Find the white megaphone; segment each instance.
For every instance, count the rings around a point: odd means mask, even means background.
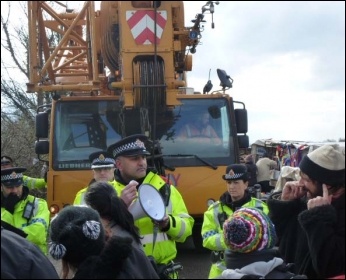
[[[132,202],[128,209],[133,216],[135,221],[143,217],[147,216],[156,221],[161,221],[165,216],[165,205],[162,197],[158,190],[153,186],[149,184],[141,184],[138,189],[138,198]]]

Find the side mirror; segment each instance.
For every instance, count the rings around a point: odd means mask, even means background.
[[[239,148],[248,148],[249,146],[249,137],[246,135],[239,135],[237,136]]]
[[[235,109],[235,118],[237,129],[237,133],[247,133],[248,131],[248,119],[247,110],[245,109]]]
[[[46,112],[41,112],[36,115],[36,137],[39,138],[48,138],[48,130],[49,126],[48,117],[48,113]]]
[[[35,144],[35,153],[39,155],[46,154],[50,153],[49,152],[49,141],[47,140],[39,140],[41,141],[36,141]]]

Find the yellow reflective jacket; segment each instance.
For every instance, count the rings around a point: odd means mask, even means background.
[[[30,195],[28,195],[26,199],[19,201],[15,206],[13,215],[5,209],[6,208],[1,207],[1,220],[6,222],[15,227],[24,231],[28,235],[26,239],[35,244],[40,248],[43,253],[47,255],[47,238],[50,218],[50,214],[46,200]],[[34,204],[34,209],[30,219],[23,218],[23,215],[25,208],[28,202]]]
[[[140,218],[135,221],[135,225],[140,229],[140,235],[144,238],[141,240],[146,255],[148,256],[152,255],[158,264],[166,264],[177,257],[176,242],[183,242],[192,234],[192,230],[194,223],[194,219],[189,215],[183,199],[178,190],[172,185],[170,185],[170,193],[168,206],[166,208],[166,214],[169,215],[170,223],[170,228],[166,231],[158,231],[158,232],[154,243],[154,227],[153,223],[149,217]],[[167,183],[158,175],[150,171],[142,182],[153,185],[158,190]],[[125,187],[122,183],[116,182],[116,189],[119,196],[121,195],[122,191]]]
[[[46,187],[46,182],[44,178],[35,178],[24,175],[23,176],[23,186],[25,186],[29,188],[30,190],[33,189],[41,189]]]
[[[85,204],[84,197],[87,190],[88,186],[82,189],[78,192],[77,193],[74,200],[73,205],[83,205]],[[115,187],[116,181],[115,180],[107,182],[110,184],[116,189]]]
[[[224,241],[223,228],[223,224],[220,224],[220,219],[225,213],[226,219],[233,214],[233,210],[226,205],[222,204],[220,201],[216,201],[216,202],[209,206],[208,209],[204,214],[202,228],[201,232],[203,240],[203,247],[214,251],[211,253],[216,255],[211,258],[214,259],[214,263],[212,263],[208,278],[211,279],[216,277],[222,274],[222,272],[226,267],[223,257],[223,252],[227,247]],[[242,205],[242,208],[257,208],[261,209],[264,213],[268,214],[269,210],[266,203],[256,198],[252,197],[250,201]]]

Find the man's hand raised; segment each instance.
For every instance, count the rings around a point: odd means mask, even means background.
[[[137,198],[137,188],[138,182],[132,180],[124,189],[121,194],[121,198],[125,203],[127,206],[128,207],[130,206],[133,201],[133,200]]]
[[[323,196],[318,196],[309,200],[307,204],[307,208],[310,209],[320,206],[325,205],[331,204],[332,196],[333,195],[329,195],[327,185],[325,184],[322,185],[323,191]]]

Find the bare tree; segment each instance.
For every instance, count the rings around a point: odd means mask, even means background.
[[[12,10],[11,1],[8,1],[8,7],[7,14],[1,14],[1,27],[2,35],[1,46],[2,50],[1,63],[1,89],[2,105],[8,105],[4,108],[16,111],[22,114],[27,118],[33,119],[33,112],[37,105],[36,96],[27,94],[23,89],[29,78],[28,52],[29,46],[27,20],[18,24],[17,14],[21,14],[25,17],[27,13],[26,10],[27,2],[23,1],[18,2],[14,12]],[[16,16],[12,14],[16,12]]]
[[[27,174],[33,176],[40,176],[41,166],[32,163],[36,156],[34,149],[35,135],[35,114],[37,106],[37,96],[34,94],[29,94],[25,92],[24,88],[29,79],[28,66],[28,26],[27,21],[20,21],[16,15],[22,14],[25,19],[27,12],[27,1],[16,2],[8,1],[7,12],[2,9],[1,18],[1,49],[2,49],[1,62],[1,154],[10,156],[15,160],[16,164],[28,168]]]

